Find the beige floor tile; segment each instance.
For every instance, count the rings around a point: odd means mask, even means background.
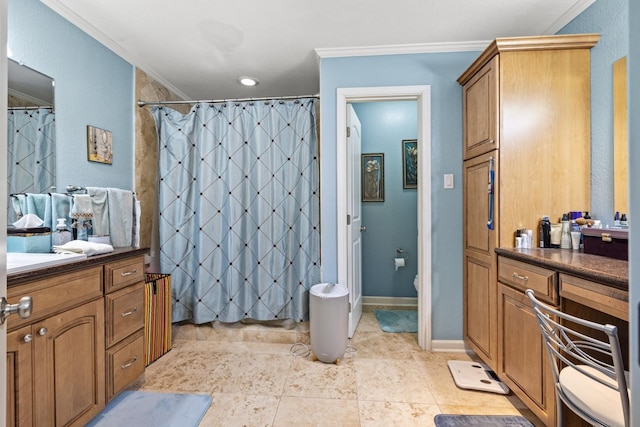
[[[198,427],[242,427],[249,426],[253,427],[272,426],[280,398],[275,396],[213,393],[212,398],[212,404]]]
[[[358,358],[391,359],[412,359],[416,352],[423,352],[418,346],[415,334],[405,334],[369,332],[358,332],[354,336],[350,343],[356,348]]]
[[[288,427],[292,426],[301,427],[353,427],[360,426],[358,400],[352,400],[329,399],[319,398],[309,398],[285,396],[281,398],[273,425],[275,427]]]
[[[372,427],[378,426],[382,427],[393,426],[403,427],[418,426],[434,426],[434,417],[441,412],[437,405],[408,403],[365,401],[359,400],[361,426]]]
[[[281,396],[293,356],[286,354],[248,353],[229,353],[220,358],[219,362],[214,368],[216,380],[211,391],[222,393],[234,393]]]
[[[414,403],[435,404],[436,402],[423,375],[419,372],[422,368],[421,363],[413,360],[406,360],[354,359],[356,379],[359,400]]]
[[[292,361],[291,368],[284,389],[283,396],[313,397],[322,398],[332,398],[352,400],[357,399],[357,395],[354,366],[353,360],[344,360],[339,365],[323,363],[319,361],[313,361],[308,357],[306,358],[296,358]]]

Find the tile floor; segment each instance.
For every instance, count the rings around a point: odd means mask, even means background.
[[[365,311],[344,358],[338,365],[312,361],[304,346],[296,343],[309,342],[308,323],[299,324],[294,330],[256,325],[174,325],[172,350],[150,365],[143,376],[129,388],[139,390],[211,394],[214,401],[199,426],[433,426],[434,415],[443,413],[523,415],[537,426],[542,425],[513,394],[507,396],[459,389],[455,386],[446,364],[449,359],[471,360],[472,356],[462,353],[439,353],[425,352],[418,348],[416,334],[391,334],[381,331],[373,314]]]

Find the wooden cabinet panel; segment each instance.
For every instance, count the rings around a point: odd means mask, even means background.
[[[464,162],[463,178],[464,192],[463,199],[464,219],[464,249],[476,252],[478,256],[495,257],[494,251],[497,243],[497,230],[488,228],[488,221],[491,215],[494,224],[498,224],[498,195],[494,192],[492,212],[490,208],[491,199],[489,192],[490,171],[493,167],[494,183],[499,177],[499,163],[496,157],[497,153],[495,151]]]
[[[106,346],[109,347],[131,334],[141,329],[144,324],[144,283],[139,283],[105,296],[106,324]]]
[[[555,419],[555,396],[552,375],[546,348],[534,313],[528,298],[524,293],[501,284],[498,286],[499,304],[499,339],[500,345],[497,374],[524,403],[547,425],[554,425]]]
[[[555,271],[503,257],[499,257],[498,264],[498,280],[503,283],[520,290],[523,292],[531,288],[535,293],[536,297],[546,302],[557,306],[559,297],[558,294],[558,285],[557,274]]]
[[[465,268],[464,309],[465,313],[464,324],[464,335],[468,343],[472,348],[495,371],[495,365],[497,346],[496,326],[497,318],[496,295],[496,283],[494,269],[491,262],[487,262],[465,254]]]
[[[143,374],[145,369],[144,349],[144,329],[140,330],[113,347],[107,350],[106,362],[107,402],[120,392],[138,377]]]
[[[50,317],[33,325],[34,343],[34,384],[37,395],[35,402],[35,425],[82,426],[95,416],[105,406],[104,379],[104,307],[101,299]]]
[[[498,123],[498,104],[499,100],[498,93],[498,67],[499,57],[496,55],[465,84],[463,90],[464,143],[464,159],[466,160],[498,148],[499,144],[498,132],[499,128]]]
[[[31,327],[27,326],[7,334],[7,352],[6,356],[7,362],[7,426],[16,426],[25,427],[33,425],[33,387],[32,380],[33,376],[32,351],[32,341]]]
[[[105,293],[109,293],[139,282],[144,282],[144,257],[136,257],[115,262],[109,263],[105,265]]]

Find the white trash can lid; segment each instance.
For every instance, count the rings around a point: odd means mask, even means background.
[[[333,283],[322,283],[311,286],[310,293],[315,296],[323,298],[334,298],[346,296],[348,295],[348,289],[344,286],[339,284]]]

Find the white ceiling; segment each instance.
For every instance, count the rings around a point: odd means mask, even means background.
[[[460,50],[463,42],[482,42],[482,46],[496,37],[553,34],[596,0],[324,0],[314,1],[292,0],[90,0],[40,0],[134,65],[140,68],[184,98],[195,100],[318,94],[319,90],[318,53],[327,56],[400,52],[408,48],[413,52],[437,50]],[[236,81],[241,74],[259,78],[260,84],[253,88],[242,87]]]

